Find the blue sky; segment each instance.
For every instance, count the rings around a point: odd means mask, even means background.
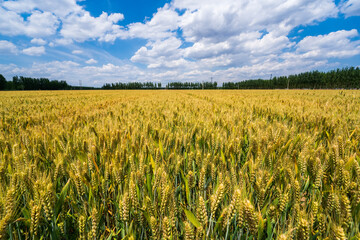
[[[78,85],[80,80],[85,86],[101,86],[105,83],[138,81],[142,82],[149,81],[166,83],[172,81],[208,81],[212,78],[217,82],[238,81],[246,79],[285,75],[314,70],[326,71],[332,69],[350,66],[360,66],[360,0],[354,0],[274,0],[270,1],[266,0],[196,0],[134,0],[130,1],[116,0],[78,0],[14,0],[8,1],[0,0],[0,71],[8,80],[17,75],[64,80],[73,85]]]

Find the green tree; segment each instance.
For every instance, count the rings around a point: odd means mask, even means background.
[[[5,78],[1,73],[0,76],[0,90],[5,90],[6,88],[7,82]]]

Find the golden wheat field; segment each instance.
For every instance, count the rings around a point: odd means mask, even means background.
[[[3,239],[220,239],[360,239],[360,92],[334,90],[212,91],[79,91],[3,92],[0,96],[0,235]]]

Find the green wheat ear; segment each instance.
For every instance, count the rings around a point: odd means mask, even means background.
[[[95,239],[97,238],[98,230],[97,232],[99,222],[99,218],[97,209],[95,208],[93,208],[92,211],[92,223],[91,221],[92,225],[91,232],[93,238]]]
[[[231,201],[228,207],[228,211],[227,218],[226,220],[227,224],[236,216],[237,208],[237,202],[240,202],[241,194],[240,190],[238,189],[236,189],[234,193]]]
[[[245,200],[243,206],[243,210],[244,218],[246,225],[247,228],[252,235],[256,236],[257,232],[258,222],[258,215],[255,211],[255,210],[253,206],[249,200]]]
[[[206,171],[205,167],[202,167],[200,171],[199,180],[199,189],[200,191],[204,190],[205,179]]]
[[[303,218],[299,221],[297,229],[297,238],[298,240],[302,240],[309,239],[309,224],[307,220]]]
[[[337,240],[343,240],[347,239],[344,231],[342,227],[341,226],[333,225],[331,229],[332,229],[332,239]]]
[[[350,202],[349,198],[344,194],[341,197],[341,204],[342,218],[342,222],[341,222],[344,229],[348,229],[351,224],[352,220],[352,218]]]
[[[55,200],[54,194],[53,191],[54,191],[52,183],[48,183],[50,184],[47,184],[47,187],[43,204],[43,209],[44,207],[45,214],[49,222],[50,221],[51,221],[53,217],[53,207]]]
[[[225,188],[224,184],[221,183],[216,191],[214,195],[211,196],[211,216],[215,216],[215,213],[224,195],[225,189]]]
[[[164,217],[163,222],[162,229],[162,233],[163,239],[168,240],[172,239],[171,238],[172,233],[171,232],[171,227],[170,222],[168,218],[169,217]]]
[[[150,219],[150,224],[152,235],[151,235],[154,240],[160,239],[160,233],[158,223],[154,216],[151,216]]]
[[[80,238],[81,240],[85,240],[86,239],[85,230],[86,220],[84,216],[80,216],[79,219],[79,232]]]
[[[41,208],[39,205],[33,205],[31,213],[31,221],[30,230],[33,235],[36,236],[38,235],[38,229],[40,220]]]
[[[186,222],[184,223],[185,227],[185,238],[183,239],[189,240],[193,240],[194,238],[194,232],[192,227],[189,222]]]
[[[206,204],[202,196],[200,196],[199,199],[197,210],[197,216],[203,228],[205,229],[208,223],[208,216],[206,206]]]
[[[341,160],[342,158],[343,160],[344,154],[344,150],[343,139],[340,135],[337,139],[338,147],[338,154]]]
[[[280,195],[279,204],[279,210],[281,213],[284,212],[285,209],[289,199],[288,193],[284,193]]]
[[[288,235],[286,234],[282,234],[276,239],[281,240],[285,240],[289,239]]]
[[[129,220],[129,209],[130,211],[129,200],[128,193],[126,192],[123,197],[122,203],[122,207],[121,212],[122,210],[122,217],[124,222],[128,222]]]

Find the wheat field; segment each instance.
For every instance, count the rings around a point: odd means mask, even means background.
[[[231,91],[221,90],[177,91],[156,90],[150,91],[78,91],[2,92],[0,96],[0,239],[212,239],[360,239],[360,92],[333,90],[265,90]]]

